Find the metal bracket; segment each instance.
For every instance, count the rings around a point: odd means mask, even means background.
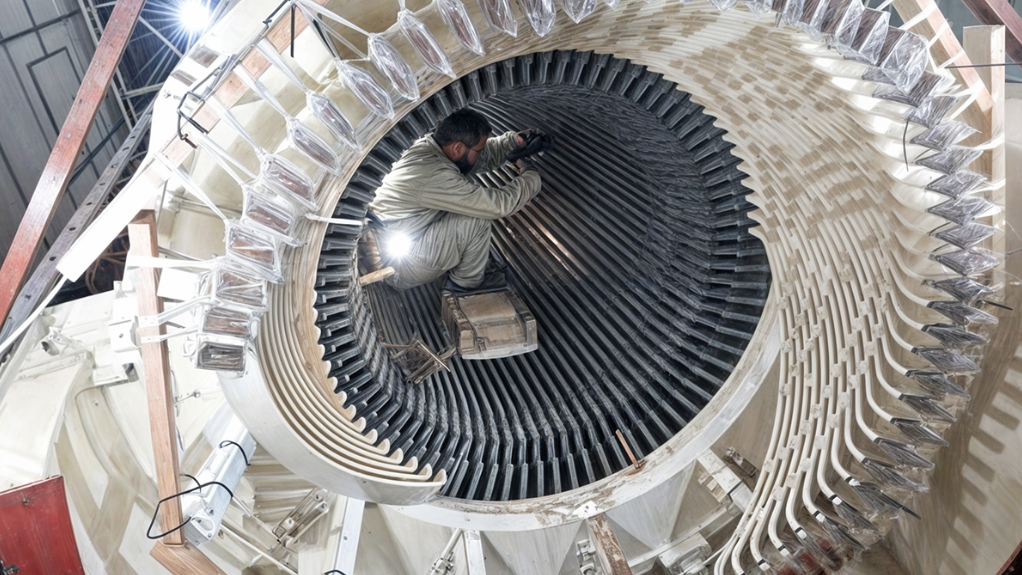
[[[450,371],[447,362],[457,349],[451,346],[438,354],[431,350],[417,332],[406,345],[383,343],[384,348],[390,350],[391,358],[403,368],[409,372],[405,382],[416,384],[420,383],[430,376],[443,370]]]
[[[601,575],[596,563],[596,550],[590,539],[576,541],[576,554],[579,564],[579,571],[581,575]]]
[[[192,116],[201,106],[211,96],[237,64],[239,60],[237,55],[231,54],[219,66],[198,82],[182,96],[178,103],[177,110],[177,133],[179,138],[194,148],[198,148],[182,131],[182,119],[203,134],[208,134],[208,130],[199,124]],[[185,104],[191,97],[196,103],[191,113],[185,113],[184,108]]]

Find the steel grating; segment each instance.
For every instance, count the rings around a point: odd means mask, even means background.
[[[724,383],[754,332],[769,289],[769,270],[762,244],[747,231],[753,225],[738,163],[710,117],[671,81],[622,59],[586,52],[533,53],[493,64],[463,76],[419,105],[376,145],[353,176],[333,213],[337,217],[362,217],[377,185],[403,150],[452,110],[468,105],[489,116],[497,132],[536,126],[556,135],[558,149],[539,160],[544,191],[520,213],[494,223],[494,245],[514,271],[515,288],[538,320],[540,348],[536,353],[501,360],[451,362],[451,372],[434,375],[420,385],[408,385],[380,342],[404,343],[417,333],[436,350],[445,347],[438,283],[400,292],[378,283],[363,289],[352,281],[356,235],[332,225],[323,242],[317,279],[317,321],[338,394],[405,457],[449,471],[443,495],[474,500],[513,500],[554,494],[599,480],[630,465],[614,433],[620,429],[637,458],[649,453],[683,428]],[[508,167],[482,180],[489,185],[514,176]]]

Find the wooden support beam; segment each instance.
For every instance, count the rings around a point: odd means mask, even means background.
[[[954,57],[953,66],[968,66],[972,64],[954,33],[939,9],[931,9],[930,5],[935,3],[934,0],[894,0],[894,5],[903,20],[909,20],[928,9],[928,15],[911,30],[927,38],[933,38],[938,31],[942,31],[930,51],[934,61],[939,65]],[[980,78],[975,68],[963,67],[950,69],[957,80],[967,87],[973,87],[980,83]],[[979,112],[986,113],[991,105],[988,94],[981,92],[972,108],[978,108]],[[968,114],[966,121],[977,127],[973,122],[979,117]]]
[[[985,25],[1003,25],[1005,29],[1005,52],[1015,63],[1022,64],[1022,18],[1006,0],[962,0],[979,22]]]
[[[165,326],[146,327],[142,325],[145,318],[155,316],[163,311],[162,302],[157,295],[159,271],[153,268],[139,268],[134,279],[138,308],[139,325],[138,336],[142,341],[141,350],[155,469],[159,496],[161,500],[178,493],[179,462],[175,427],[174,408],[167,348],[165,341],[145,342],[144,338],[165,335]],[[149,257],[158,257],[158,250],[155,211],[143,210],[129,226],[130,255]],[[175,498],[164,503],[160,509],[162,532],[167,533],[184,522],[179,498]],[[181,545],[184,541],[182,531],[178,530],[162,538],[167,545]]]
[[[587,523],[595,550],[603,572],[609,575],[633,575],[629,565],[606,515],[601,513],[588,519]]]
[[[0,341],[5,340],[34,310],[38,306],[41,299],[53,289],[59,277],[56,268],[58,262],[108,201],[118,180],[143,139],[142,136],[148,133],[152,115],[152,104],[150,104],[98,179],[90,192],[84,199],[59,236],[52,244],[47,254],[24,284],[10,310],[5,323],[0,317]]]
[[[967,142],[977,144],[1003,136],[1005,131],[1005,70],[1003,66],[976,68],[980,78],[987,87],[990,94],[992,105],[984,120],[983,132]],[[1000,64],[1005,62],[1005,26],[974,26],[963,28],[963,39],[965,48],[973,62],[979,64]],[[970,167],[977,172],[988,176],[991,182],[1001,181],[1005,176],[1005,145],[1001,144],[986,151]],[[1005,234],[996,234],[981,245],[998,253],[1005,253]],[[987,199],[998,205],[1005,205],[1005,197],[1006,185],[987,194]],[[1004,213],[985,218],[985,223],[1003,228]]]
[[[69,182],[79,154],[88,135],[99,107],[106,95],[109,84],[132,34],[145,0],[120,0],[115,5],[88,69],[27,208],[0,272],[0,319],[6,319],[13,303]]]
[[[186,542],[181,545],[167,545],[163,541],[159,541],[151,548],[150,555],[155,559],[173,575],[227,575],[216,564],[197,548]]]
[[[126,210],[107,209],[97,220],[97,225],[92,226],[60,262],[58,268],[63,274],[73,280],[78,278],[93,261],[99,257],[109,241],[107,230],[124,226],[124,211],[134,213],[136,209]],[[132,190],[136,187],[157,189],[166,182],[168,175],[164,164],[172,169],[178,167],[194,150],[189,144],[175,137],[158,151],[152,151],[138,171],[132,182],[114,202],[131,203]],[[217,89],[214,95],[225,107],[229,108],[239,101],[249,88],[233,73]],[[288,47],[292,38],[291,11],[286,10],[284,15],[273,26],[265,36],[279,53]],[[241,64],[253,77],[259,78],[271,65],[257,50],[252,50],[242,59]],[[192,117],[206,129],[212,129],[219,121],[218,116],[206,107],[202,107]],[[296,36],[309,27],[304,18],[299,17],[294,20],[294,32]],[[165,161],[155,161],[154,157],[157,153],[163,155]],[[323,5],[327,0],[311,0]],[[185,126],[186,132],[192,128]]]

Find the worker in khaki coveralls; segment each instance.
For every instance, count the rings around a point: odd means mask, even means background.
[[[377,190],[370,209],[385,225],[381,243],[384,260],[388,260],[388,242],[392,244],[402,234],[411,240],[410,251],[401,257],[391,256],[388,262],[397,272],[387,283],[399,289],[405,289],[430,282],[449,273],[444,289],[456,292],[486,291],[503,288],[506,284],[502,271],[486,272],[491,233],[491,221],[511,215],[523,207],[541,190],[541,176],[526,159],[519,162],[520,175],[502,186],[487,188],[470,178],[473,174],[490,171],[500,166],[511,152],[524,145],[525,137],[535,132],[508,133],[490,138],[491,128],[485,117],[474,111],[463,109],[454,112],[439,123],[434,132],[421,138],[405,151]]]

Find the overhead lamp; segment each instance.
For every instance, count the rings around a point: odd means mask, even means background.
[[[190,32],[200,32],[206,29],[210,23],[210,11],[203,0],[185,0],[181,4],[178,11],[178,17],[182,26]]]

